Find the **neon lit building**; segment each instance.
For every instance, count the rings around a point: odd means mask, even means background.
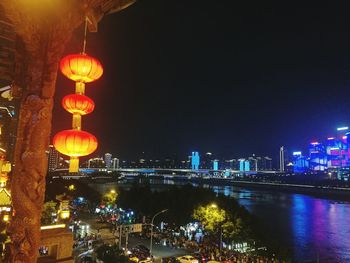
[[[299,152],[293,152],[293,164],[294,172],[297,173],[301,173],[306,172],[309,168],[309,162],[308,158],[302,155],[302,152],[298,151]]]
[[[316,171],[324,171],[326,168],[327,170],[327,157],[324,144],[317,142],[311,142],[309,146],[309,166],[311,170]]]
[[[350,150],[349,143],[348,135],[350,136],[349,127],[341,127],[337,129],[337,135],[326,138],[323,142],[315,141],[311,142],[309,146],[309,156],[307,157],[303,156],[301,152],[293,152],[293,158],[294,172],[298,173],[308,171],[306,170],[317,171],[325,171],[329,169],[335,169],[339,171],[344,169],[350,167]]]

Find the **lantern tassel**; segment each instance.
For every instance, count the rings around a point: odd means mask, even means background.
[[[77,81],[79,82],[76,82],[75,93],[77,94],[84,95],[85,91],[85,83],[81,82]]]
[[[81,115],[79,114],[73,114],[72,121],[72,128],[76,130],[81,130]]]
[[[70,160],[69,169],[69,173],[78,173],[79,169],[79,158],[75,157],[71,157]]]

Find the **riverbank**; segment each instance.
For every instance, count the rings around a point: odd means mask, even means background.
[[[154,180],[156,185],[156,180],[164,180],[170,184],[185,184],[189,183],[195,185],[204,186],[208,185],[213,186],[234,186],[241,187],[249,189],[258,189],[275,191],[293,193],[301,194],[305,194],[316,197],[320,198],[331,199],[342,201],[350,201],[350,188],[330,187],[326,187],[310,185],[292,184],[287,184],[271,182],[261,182],[240,180],[229,178],[205,178],[197,177],[177,176],[161,175],[153,176],[151,175],[146,177],[136,177],[134,176],[126,177],[126,181],[145,180]],[[162,185],[165,183],[161,182],[160,184]]]
[[[125,188],[131,188],[133,184],[149,184],[152,191],[162,191],[172,189],[172,186],[182,186],[190,183],[199,188],[209,188],[214,192],[234,197],[237,201],[256,217],[263,225],[263,229],[278,246],[293,257],[293,262],[312,262],[319,258],[321,262],[350,262],[350,251],[349,253],[350,242],[348,238],[350,231],[350,226],[347,222],[350,214],[350,206],[349,199],[345,194],[343,199],[348,198],[346,203],[344,200],[337,200],[336,196],[325,194],[323,190],[313,195],[310,190],[301,194],[295,188],[279,188],[264,184],[255,184],[243,182],[233,182],[230,186],[220,180],[211,180],[210,184],[207,180],[202,182],[187,179],[179,180],[166,179],[157,177],[153,179],[149,178],[136,178],[108,184],[94,184],[93,188],[102,193],[108,192],[112,189]]]

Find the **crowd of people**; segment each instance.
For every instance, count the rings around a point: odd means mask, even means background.
[[[192,251],[192,255],[196,258],[201,262],[216,261],[226,263],[282,263],[287,262],[274,257],[270,257],[266,256],[256,255],[253,253],[240,253],[236,251],[225,248],[220,249],[218,242],[207,237],[202,238],[197,241],[193,238],[189,238],[183,235],[175,236],[168,232],[155,232],[153,237],[154,241],[158,244],[167,246],[174,249],[181,248]],[[144,237],[149,237],[145,232]]]

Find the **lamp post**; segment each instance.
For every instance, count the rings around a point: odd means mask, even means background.
[[[222,222],[220,222],[219,225],[219,232],[220,230],[219,235],[220,233],[219,240],[219,247],[220,259],[221,261],[222,245]],[[214,202],[212,205],[211,203],[211,208],[214,209],[218,209],[218,207]]]
[[[169,210],[167,209],[165,209],[159,212],[154,215],[151,221],[151,230],[150,245],[150,257],[152,254],[152,247],[153,243],[152,245],[153,239],[153,224],[155,217]]]

